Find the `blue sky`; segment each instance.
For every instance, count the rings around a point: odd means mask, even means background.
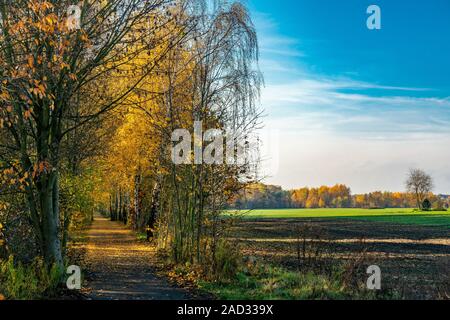
[[[450,2],[446,0],[418,1],[394,0],[296,0],[273,1],[261,0],[247,0],[259,36],[261,55],[260,66],[266,82],[261,101],[267,115],[265,121],[267,130],[279,132],[279,142],[270,148],[268,182],[291,188],[305,185],[314,186],[325,184],[346,183],[356,192],[383,190],[402,191],[408,168],[419,167],[430,172],[436,180],[435,192],[450,193]],[[381,8],[382,30],[370,30],[366,27],[367,7],[375,3]]]

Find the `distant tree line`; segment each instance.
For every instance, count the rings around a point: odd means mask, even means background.
[[[311,188],[307,187],[291,190],[283,190],[280,186],[267,185],[259,183],[250,186],[241,192],[239,196],[230,203],[230,208],[241,209],[270,209],[293,208],[401,208],[414,208],[418,204],[414,194],[405,192],[387,192],[377,191],[365,194],[358,194],[352,195],[350,188],[342,184],[338,184],[334,186],[322,186],[318,188]],[[430,193],[425,196],[430,202],[433,208],[449,208],[450,197],[443,195],[435,195]]]

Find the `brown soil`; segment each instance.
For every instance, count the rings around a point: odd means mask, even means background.
[[[446,298],[450,292],[450,231],[445,228],[391,224],[387,223],[337,219],[275,219],[273,220],[243,221],[238,224],[233,231],[233,237],[239,239],[246,255],[255,257],[270,263],[279,264],[291,269],[297,269],[299,265],[297,254],[299,229],[308,224],[314,231],[303,232],[302,236],[309,241],[320,233],[320,239],[312,240],[318,242],[323,240],[326,247],[328,259],[337,263],[341,262],[365,250],[369,258],[366,263],[378,265],[382,271],[382,286],[396,292],[403,298],[419,299]]]

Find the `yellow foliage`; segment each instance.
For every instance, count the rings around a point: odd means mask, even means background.
[[[110,150],[102,161],[105,175],[103,181],[106,190],[127,190],[134,193],[135,176],[166,175],[169,171],[161,165],[162,154],[169,151],[164,145],[169,138],[173,127],[180,128],[191,128],[193,123],[192,110],[193,103],[189,96],[189,91],[193,66],[190,57],[191,53],[180,48],[168,49],[169,42],[150,50],[146,50],[143,44],[138,43],[128,49],[137,53],[135,57],[115,71],[121,75],[120,80],[111,84],[110,90],[114,91],[120,88],[131,86],[141,74],[151,66],[154,70],[145,77],[126,100],[126,104],[115,115],[120,123],[111,141]],[[178,26],[172,25],[159,31],[162,38],[168,33]],[[167,93],[168,88],[171,88],[171,106],[164,97]],[[167,108],[171,108],[176,117],[167,117]],[[145,32],[145,28],[137,26],[136,32]],[[169,69],[173,77],[169,79],[167,73]],[[157,67],[154,62],[158,61]]]

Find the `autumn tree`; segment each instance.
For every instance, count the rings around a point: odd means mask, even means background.
[[[310,189],[306,187],[304,188],[293,190],[291,192],[291,199],[292,205],[296,208],[305,208],[306,206],[306,202],[308,198],[309,190]]]
[[[433,178],[424,171],[420,169],[411,169],[408,175],[406,182],[406,187],[407,191],[415,196],[417,208],[421,210],[423,209],[423,203],[427,196],[432,191],[433,187]]]
[[[161,97],[169,116],[168,128],[171,137],[175,129],[188,128],[194,138],[193,148],[199,148],[200,153],[207,153],[207,147],[195,139],[205,139],[204,133],[211,128],[229,133],[228,139],[245,141],[258,124],[259,114],[256,107],[256,101],[261,83],[261,75],[255,67],[258,57],[258,50],[256,33],[246,8],[240,2],[230,3],[219,3],[213,12],[209,6],[201,8],[189,8],[185,14],[195,17],[196,24],[189,44],[191,60],[189,78],[181,82],[183,86],[179,87],[179,79],[183,79],[185,67],[180,67],[181,58],[179,52],[175,52],[167,65],[166,78],[168,85],[165,94]],[[167,168],[169,173],[163,180],[165,186],[161,194],[166,209],[161,211],[167,214],[166,219],[170,226],[168,237],[175,262],[186,260],[201,262],[208,256],[212,259],[212,268],[216,268],[215,257],[216,249],[223,236],[220,227],[220,215],[227,202],[241,187],[251,174],[248,160],[241,164],[216,163],[210,164],[200,160],[200,163],[180,165],[169,163]],[[199,135],[194,127],[194,123],[201,123]],[[190,104],[176,103],[179,96]]]

